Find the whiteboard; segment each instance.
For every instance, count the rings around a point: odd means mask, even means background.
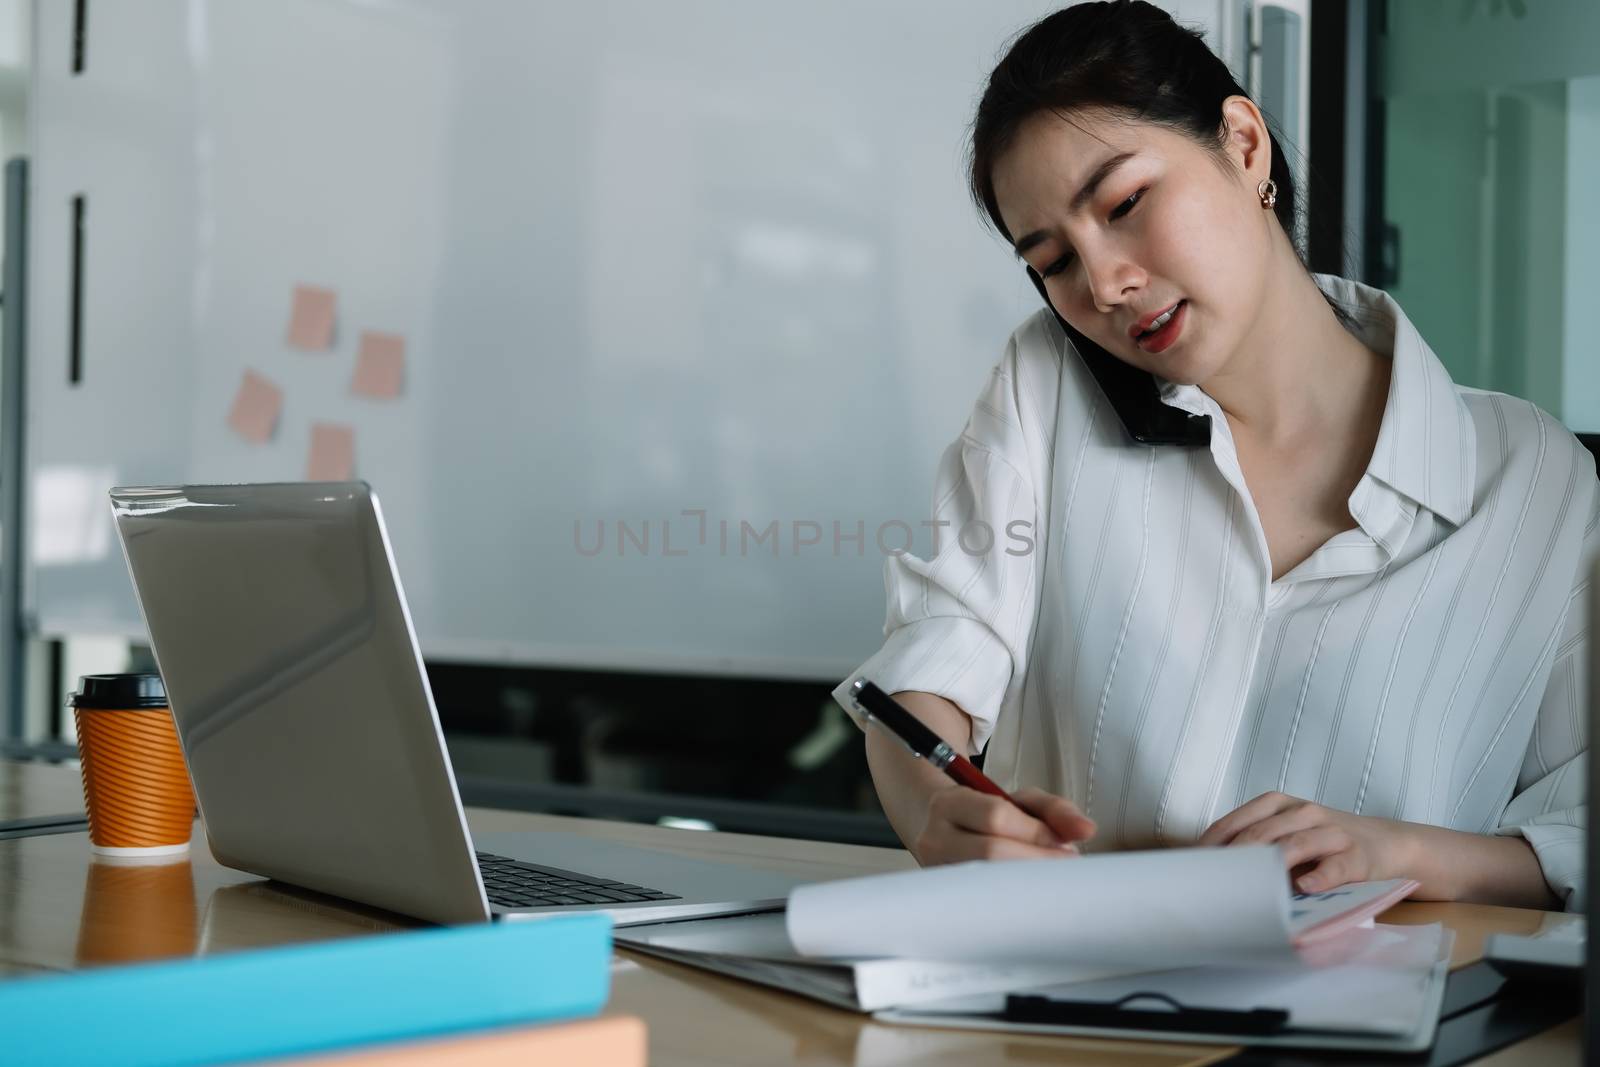
[[[356,473],[378,491],[425,655],[465,661],[835,679],[881,643],[884,553],[904,546],[928,554],[931,477],[1010,332],[1038,303],[1009,250],[983,226],[964,189],[965,132],[984,79],[1012,33],[1057,5],[1026,0],[778,4],[715,0],[530,3],[517,0],[147,0],[89,5],[85,71],[71,73],[74,4],[36,4],[29,265],[27,610],[38,633],[144,635],[103,494],[111,485],[303,479],[314,423],[353,430]],[[362,331],[405,337],[404,386],[392,400],[351,393]],[[308,353],[285,342],[296,285],[333,289],[337,307],[331,347]],[[246,370],[272,381],[283,397],[270,440],[251,442],[228,424]],[[84,198],[78,382],[70,381],[74,196]],[[1200,0],[1175,6],[1192,23],[1232,4]]]

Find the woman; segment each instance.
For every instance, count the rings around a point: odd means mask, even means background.
[[[1584,607],[1580,577],[1600,552],[1600,501],[1593,459],[1554,419],[1521,399],[1458,387],[1388,294],[1348,280],[1307,273],[1292,243],[1295,185],[1260,111],[1198,37],[1146,2],[1086,3],[1049,16],[1021,36],[992,74],[973,125],[973,195],[1051,304],[1018,327],[936,477],[936,530],[1028,531],[1028,539],[945,536],[931,558],[889,558],[887,643],[835,692],[866,676],[903,702],[961,752],[986,750],[986,769],[1033,814],[956,785],[873,730],[867,752],[879,798],[900,837],[923,864],[1169,844],[1278,844],[1302,892],[1360,880],[1416,877],[1421,899],[1579,907],[1586,731],[1582,716]]]

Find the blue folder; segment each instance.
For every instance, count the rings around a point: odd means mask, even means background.
[[[490,1027],[588,1016],[598,1013],[608,995],[612,921],[602,914],[579,914],[522,922],[436,928],[157,963],[0,981],[0,1060],[8,1065],[176,1067],[279,1056]]]

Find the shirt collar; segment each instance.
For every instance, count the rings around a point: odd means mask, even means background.
[[[1335,275],[1311,274],[1319,288],[1352,315],[1359,340],[1391,362],[1390,385],[1379,434],[1366,475],[1459,527],[1470,514],[1475,468],[1475,440],[1470,431],[1470,416],[1449,374],[1393,298],[1379,289]],[[1181,410],[1223,418],[1214,401],[1196,386],[1171,383],[1157,378],[1161,402]]]
[[[1379,289],[1336,276],[1316,274],[1312,276],[1323,292],[1352,313],[1360,340],[1392,361],[1390,385],[1379,435],[1366,473],[1458,527],[1470,516],[1477,447],[1469,413],[1446,369],[1393,298]]]

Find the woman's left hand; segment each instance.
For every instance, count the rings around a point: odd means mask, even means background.
[[[1274,791],[1258,797],[1213,823],[1199,838],[1200,845],[1237,845],[1278,844],[1282,849],[1296,889],[1301,892],[1322,892],[1347,883],[1406,877],[1413,843],[1410,824],[1335,810]]]

